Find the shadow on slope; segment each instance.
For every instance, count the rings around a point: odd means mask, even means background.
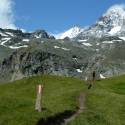
[[[62,113],[59,113],[53,116],[51,116],[45,119],[41,118],[43,119],[40,119],[36,125],[61,125],[66,121],[64,120],[70,117],[74,114],[76,113],[73,111],[67,110]]]

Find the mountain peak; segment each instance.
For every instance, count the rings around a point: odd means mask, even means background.
[[[111,7],[107,10],[107,12],[102,16],[105,17],[106,17],[110,20],[112,20],[112,25],[115,26],[121,26],[122,25],[124,20],[125,20],[125,6],[123,5],[115,5]]]
[[[125,9],[124,5],[115,5],[111,7],[106,11],[106,14],[105,12],[101,18],[100,17],[99,23],[102,22],[104,23],[102,24],[111,24],[109,25],[114,27],[115,26],[121,26],[123,23],[125,19]]]
[[[66,37],[73,38],[77,36],[77,35],[83,31],[83,29],[77,26],[75,26],[66,31],[57,35],[56,36],[57,39],[64,39]]]
[[[99,38],[106,35],[107,37],[107,35],[111,36],[118,35],[125,34],[125,29],[124,31],[125,25],[125,5],[115,5],[111,7],[98,19],[100,20],[97,20],[95,24],[91,26],[86,30],[85,30],[77,36],[78,39],[82,39],[90,37],[90,36],[99,37]]]
[[[115,5],[111,7],[107,10],[107,12],[103,15],[104,21],[105,19],[104,23],[109,27],[111,27],[110,31],[109,32],[110,35],[113,35],[119,32],[123,26],[125,21],[125,6],[123,5]]]
[[[123,17],[125,17],[125,5],[113,5],[115,6],[111,6],[104,15],[118,14],[119,16],[119,14]]]

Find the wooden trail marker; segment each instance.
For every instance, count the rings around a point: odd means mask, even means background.
[[[37,96],[36,100],[35,109],[36,111],[41,112],[42,106],[41,107],[41,102],[43,90],[43,85],[38,85],[37,88]]]

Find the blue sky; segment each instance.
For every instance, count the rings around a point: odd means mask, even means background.
[[[44,29],[49,32],[53,33],[57,33],[62,32],[75,25],[82,26],[82,27],[92,25],[108,8],[113,5],[118,4],[124,4],[125,2],[125,0],[2,0],[5,1],[9,1],[14,2],[14,5],[12,9],[13,13],[12,15],[14,19],[14,21],[13,21],[15,26],[25,29],[28,31],[33,31],[37,29]]]

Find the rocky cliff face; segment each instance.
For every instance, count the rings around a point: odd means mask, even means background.
[[[11,81],[23,78],[23,77],[27,77],[35,75],[44,74],[58,75],[69,76],[77,76],[76,66],[80,64],[76,64],[72,61],[61,56],[47,52],[41,51],[43,50],[37,51],[38,50],[32,51],[30,51],[26,49],[27,50],[22,50],[13,52],[10,56],[9,58],[5,59],[1,62],[0,69],[0,80],[3,81]]]

